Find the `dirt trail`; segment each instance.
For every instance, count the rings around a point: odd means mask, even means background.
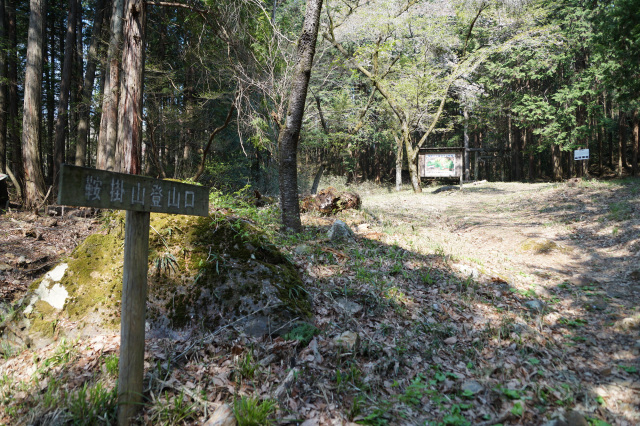
[[[601,397],[615,401],[615,408],[608,408],[621,416],[615,424],[640,424],[638,375],[640,339],[638,331],[640,321],[637,310],[640,291],[640,181],[628,180],[609,183],[591,181],[556,184],[487,183],[435,194],[431,188],[420,194],[402,193],[400,198],[380,195],[365,198],[364,209],[390,230],[404,222],[408,223],[403,234],[392,235],[401,246],[426,254],[440,254],[462,274],[478,274],[478,281],[485,284],[503,282],[524,302],[541,301],[545,310],[540,323],[542,333],[567,349],[562,362],[575,380]]]
[[[623,301],[638,296],[638,263],[640,254],[639,225],[640,199],[637,186],[611,185],[605,183],[565,184],[550,184],[488,183],[475,186],[466,186],[464,190],[433,194],[428,189],[422,194],[403,194],[400,204],[385,196],[368,197],[363,206],[375,215],[394,222],[407,221],[418,238],[421,250],[439,251],[487,275],[499,276],[518,289],[544,292],[566,281],[579,285],[597,282],[605,286],[610,297],[620,297]]]

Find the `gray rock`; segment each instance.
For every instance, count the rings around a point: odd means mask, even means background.
[[[355,237],[353,232],[346,223],[340,220],[336,220],[328,232],[328,238],[333,242],[355,241]]]
[[[555,419],[551,420],[542,424],[542,426],[567,426],[567,424],[564,420],[558,419]]]
[[[543,311],[545,304],[541,301],[537,299],[533,299],[524,303],[525,307],[526,307],[532,311],[535,312],[539,313]]]
[[[227,404],[223,404],[218,407],[204,425],[205,426],[236,426],[237,422],[235,415],[232,408]]]
[[[362,306],[345,298],[338,298],[340,299],[336,299],[336,302],[339,306],[352,315],[356,314],[362,310]]]
[[[567,425],[570,426],[588,426],[588,423],[586,419],[583,415],[576,411],[571,411],[567,412],[565,416]]]
[[[475,268],[462,264],[454,264],[453,267],[466,277],[470,277],[474,279],[478,279],[480,276],[480,272]]]
[[[359,346],[360,340],[359,336],[357,333],[350,331],[345,331],[333,340],[340,346],[349,351],[355,350]]]
[[[484,390],[484,387],[478,382],[474,380],[468,380],[463,383],[462,382],[461,389],[463,391],[467,391],[476,394]]]

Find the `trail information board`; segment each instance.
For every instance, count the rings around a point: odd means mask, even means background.
[[[462,152],[439,152],[437,153],[419,153],[419,173],[420,177],[458,177],[462,176]]]

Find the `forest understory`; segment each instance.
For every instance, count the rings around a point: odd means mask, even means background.
[[[629,179],[608,181],[580,180],[562,183],[482,183],[435,194],[436,187],[427,187],[422,194],[368,186],[359,187],[363,208],[327,217],[311,213],[303,214],[304,233],[295,235],[279,234],[275,206],[253,209],[246,219],[260,218],[276,243],[297,266],[312,303],[313,317],[281,338],[255,338],[242,335],[231,326],[205,334],[194,324],[176,338],[148,338],[145,356],[145,404],[137,421],[141,424],[202,424],[223,406],[241,424],[322,425],[328,424],[529,425],[632,425],[640,423],[639,331],[638,293],[640,289],[640,180]],[[0,424],[114,424],[119,334],[104,333],[83,340],[63,339],[38,349],[2,342],[0,365]],[[84,218],[79,214],[56,219],[12,211],[0,219],[0,320],[11,315],[10,304],[24,295],[28,285],[102,225],[98,218]],[[336,218],[344,221],[356,232],[353,242],[333,243],[327,237],[327,231]]]

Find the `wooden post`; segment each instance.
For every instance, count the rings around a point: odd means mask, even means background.
[[[145,337],[145,325],[148,261],[148,247],[150,216],[149,212],[126,211],[123,280],[121,311],[121,340],[119,364],[118,395],[118,425],[123,426],[129,425],[139,408],[142,402]]]
[[[150,212],[204,216],[208,216],[208,189],[204,187],[131,175],[66,165],[61,165],[60,190],[57,204],[126,210],[123,280],[121,307],[121,335],[118,388],[118,425],[123,426],[129,425],[135,417],[142,403],[144,368],[145,325],[148,261],[148,247],[150,220]]]

